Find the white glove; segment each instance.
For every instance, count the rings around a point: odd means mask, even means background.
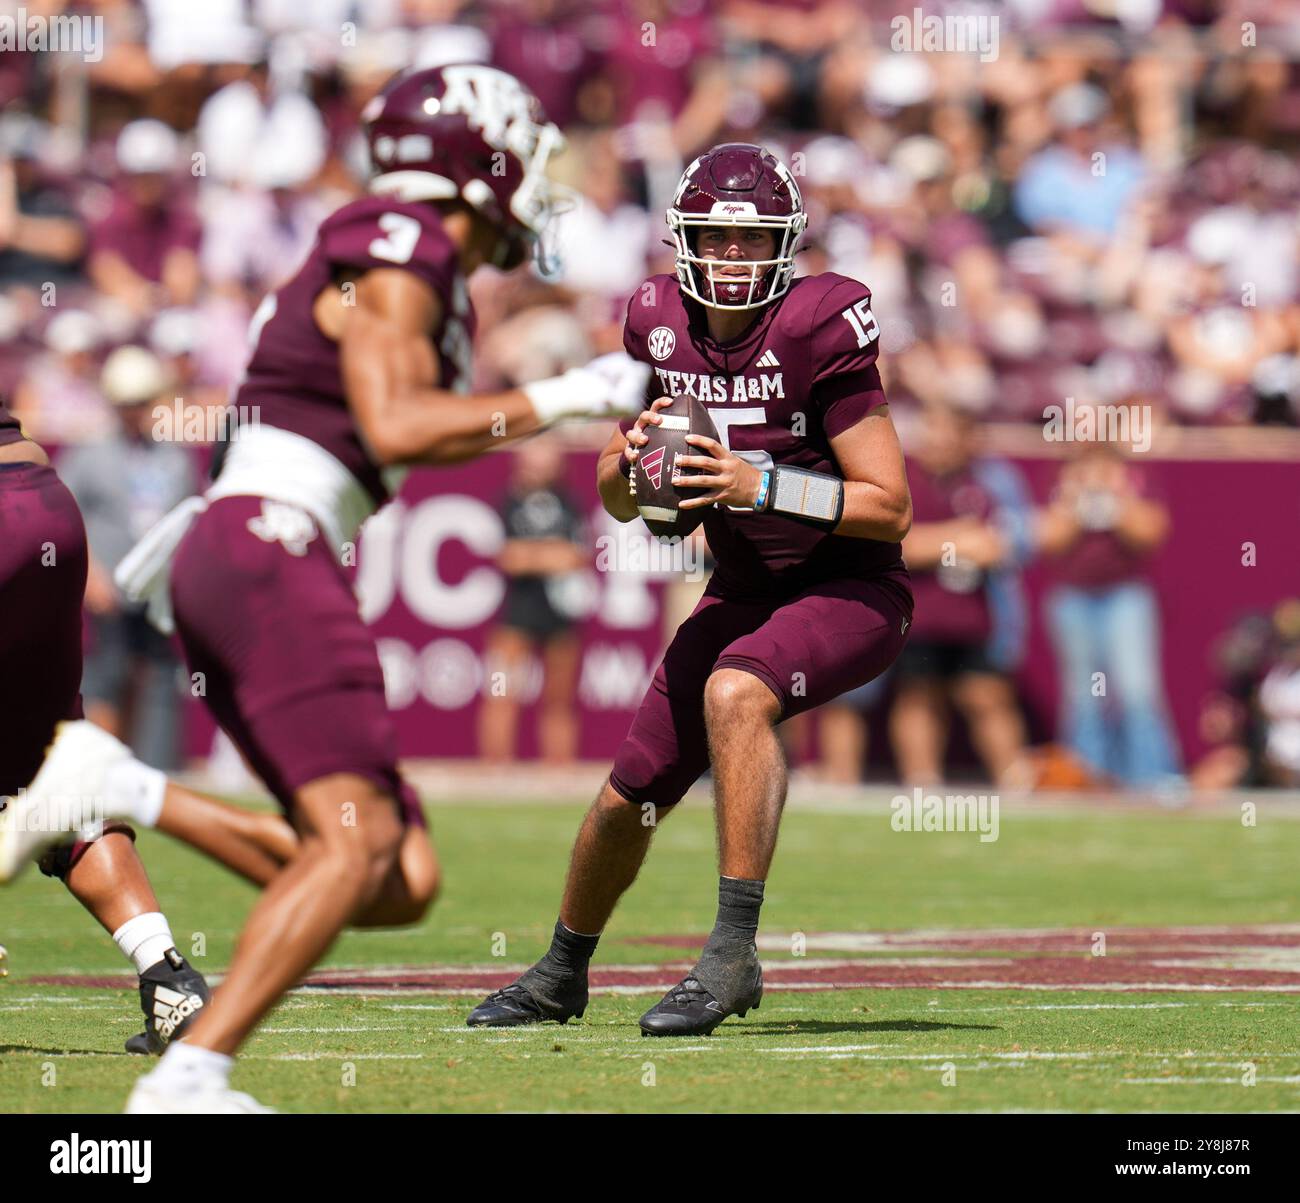
[[[567,418],[636,416],[646,408],[645,395],[652,371],[648,366],[619,351],[600,356],[583,367],[571,369],[560,376],[526,385],[521,389],[529,397],[540,421],[545,425]]]

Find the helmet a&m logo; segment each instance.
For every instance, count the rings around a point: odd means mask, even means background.
[[[650,353],[654,359],[661,361],[671,355],[675,347],[675,335],[672,329],[666,326],[660,326],[652,330],[648,338],[647,344]]]

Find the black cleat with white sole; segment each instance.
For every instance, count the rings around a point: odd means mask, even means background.
[[[756,977],[749,992],[730,1007],[721,1002],[695,977],[689,976],[669,991],[667,995],[640,1019],[642,1036],[708,1036],[730,1015],[745,1017],[750,1009],[758,1010],[763,993],[761,969],[755,961]]]
[[[174,948],[165,953],[164,958],[140,976],[141,1006],[145,1016],[146,1030],[126,1041],[126,1051],[138,1055],[160,1055],[173,1040],[183,1035],[210,998],[210,991],[203,977]]]
[[[571,1018],[582,1018],[588,1002],[588,992],[585,976],[580,980],[571,980],[558,986],[526,975],[508,986],[491,994],[471,1012],[466,1021],[469,1027],[513,1027],[552,1021],[564,1024]]]

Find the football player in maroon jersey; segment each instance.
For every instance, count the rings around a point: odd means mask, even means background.
[[[87,545],[81,513],[39,445],[24,438],[17,422],[0,401],[0,680],[15,704],[6,707],[0,726],[0,795],[20,795],[37,770],[59,722],[81,716],[82,604],[87,572]],[[105,828],[99,838],[73,839],[64,834],[42,842],[41,870],[58,879],[104,927],[138,972],[146,1030],[127,1041],[128,1052],[160,1052],[191,1025],[210,995],[204,979],[181,957],[133,843],[135,835],[129,826],[118,824]],[[14,878],[36,854],[5,835],[9,825],[0,814],[0,882]],[[0,797],[6,810],[11,799]]]
[[[905,467],[877,370],[878,329],[864,285],[833,273],[794,279],[794,256],[807,221],[796,181],[781,163],[759,146],[726,143],[699,157],[684,173],[667,217],[676,245],[676,275],[648,279],[629,303],[624,339],[628,352],[653,368],[660,394],[692,396],[705,403],[721,438],[687,437],[700,451],[677,462],[702,474],[677,480],[702,492],[680,506],[705,510],[703,526],[718,565],[704,597],[674,637],[577,839],[551,948],[533,968],[471,1012],[470,1026],[506,1026],[581,1015],[587,1003],[587,965],[612,909],[638,873],[656,824],[711,764],[721,873],[716,925],[693,971],[640,1021],[647,1035],[699,1035],[759,1004],[763,985],[755,938],[765,882],[774,852],[788,775],[774,725],[880,675],[900,653],[911,620],[912,598],[899,547],[912,519]],[[627,482],[649,425],[661,421],[653,407],[620,426],[599,458],[598,487],[608,513],[625,522],[639,513]]]
[[[227,1085],[233,1054],[267,1011],[325,952],[344,926],[418,921],[430,900],[437,872],[417,798],[396,768],[396,740],[376,649],[340,562],[348,559],[362,521],[388,500],[408,466],[454,464],[565,419],[638,413],[644,406],[650,371],[622,351],[520,389],[490,395],[469,393],[469,358],[475,323],[465,279],[481,264],[515,268],[543,246],[559,193],[546,176],[547,160],[563,141],[528,91],[505,72],[469,64],[409,72],[392,81],[363,113],[374,170],[367,197],[346,205],[321,224],[316,243],[296,275],[263,303],[254,322],[255,348],[234,404],[261,419],[238,429],[213,486],[163,520],[118,570],[132,596],[148,597],[162,623],[171,611],[191,673],[203,682],[205,703],[285,809],[295,834],[248,919],[227,976],[194,1027],[134,1089],[128,1111],[262,1111],[262,1107]],[[28,793],[33,807],[60,795],[91,794],[112,807],[128,753],[88,725],[67,724]]]

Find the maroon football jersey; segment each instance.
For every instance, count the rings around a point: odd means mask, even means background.
[[[0,399],[0,446],[20,441],[24,438],[18,421],[7,409],[2,399]]]
[[[991,622],[987,594],[988,577],[981,569],[962,560],[958,541],[955,562],[924,570],[909,569],[916,608],[912,639],[982,645],[991,635]],[[914,525],[946,522],[965,517],[988,523],[992,518],[995,502],[969,466],[943,477],[934,475],[914,460],[908,467]]]
[[[879,331],[869,309],[870,292],[863,284],[833,273],[797,278],[783,297],[762,309],[754,323],[736,340],[720,344],[709,336],[703,307],[683,297],[675,276],[653,276],[635,292],[629,304],[623,342],[629,354],[653,367],[653,390],[667,396],[692,395],[705,403],[725,445],[760,468],[784,464],[843,477],[829,442],[886,401],[876,362]],[[704,528],[717,565],[710,589],[729,597],[764,596],[796,591],[808,583],[844,577],[868,578],[889,571],[904,574],[899,544],[832,534],[826,527],[786,516],[715,506],[706,511]]]
[[[314,301],[342,269],[398,268],[412,272],[433,287],[441,303],[442,321],[432,337],[441,361],[439,388],[468,391],[475,318],[454,246],[443,229],[439,216],[430,206],[371,196],[345,205],[322,223],[314,245],[297,274],[261,304],[253,322],[254,351],[234,404],[260,408],[260,423],[308,437],[329,452],[354,474],[379,505],[390,496],[380,470],[364,449],[347,403],[340,370],[338,345],[319,330],[312,316]]]

